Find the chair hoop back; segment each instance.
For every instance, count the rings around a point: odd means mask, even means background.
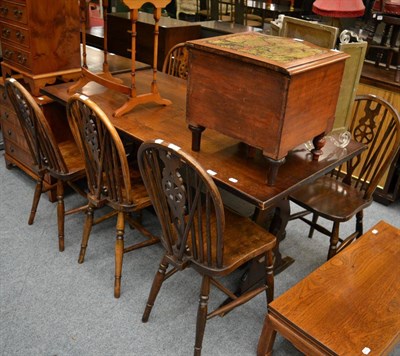
[[[184,43],[179,43],[171,48],[166,56],[164,61],[162,70],[164,73],[178,77],[182,79],[187,79],[188,75],[188,63],[189,53]]]
[[[225,224],[224,208],[220,194],[213,180],[194,158],[184,152],[178,147],[162,140],[144,142],[140,147],[138,153],[138,162],[142,177],[161,224],[163,233],[161,239],[167,253],[176,265],[189,261],[202,267],[219,269],[223,267],[223,235]]]
[[[61,175],[68,174],[68,169],[58,146],[57,142],[45,117],[42,111],[29,92],[15,78],[7,78],[5,84],[6,92],[15,110],[35,165],[38,167],[38,171],[49,171],[57,175]]]
[[[353,185],[361,191],[365,191],[364,199],[370,199],[383,175],[384,175],[397,153],[400,146],[400,118],[399,114],[390,103],[383,99],[372,95],[356,96],[354,108],[353,119],[351,123],[350,131],[354,140],[368,145],[368,149],[361,155],[348,162],[344,181],[349,183],[353,177]]]
[[[89,190],[93,199],[97,201],[106,201],[115,206],[134,204],[131,194],[131,185],[129,168],[124,147],[117,131],[103,111],[92,101],[88,97],[79,94],[75,94],[68,100],[67,109],[68,120],[73,134],[80,150],[84,158]]]

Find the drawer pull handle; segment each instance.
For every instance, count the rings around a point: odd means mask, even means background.
[[[10,137],[12,134],[11,128],[10,130],[9,128],[7,132]]]
[[[9,116],[8,112],[4,112],[4,118],[7,119],[9,118]]]
[[[15,149],[14,151],[14,147],[11,146],[10,148],[10,152],[13,153],[14,153]]]
[[[16,19],[20,19],[21,18],[23,13],[22,10],[20,10],[16,8],[13,12],[14,12],[14,15]]]
[[[9,38],[10,37],[10,33],[11,33],[10,29],[6,28],[3,28],[2,32],[2,36],[5,38]]]
[[[0,11],[3,16],[7,16],[8,10],[8,8],[6,7],[2,7],[1,6]]]
[[[21,42],[23,42],[25,38],[24,34],[20,31],[16,31],[16,38]]]
[[[5,101],[7,98],[6,93],[4,90],[2,93],[2,97]]]
[[[4,55],[6,58],[11,59],[13,55],[14,52],[11,50],[6,49],[4,53]]]
[[[18,54],[17,59],[20,64],[25,64],[27,59],[26,56],[22,55],[23,54]]]

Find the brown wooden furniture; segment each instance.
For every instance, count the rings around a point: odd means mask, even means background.
[[[400,83],[394,81],[394,69],[386,70],[382,70],[382,67],[376,67],[373,63],[365,61],[362,70],[360,81],[357,92],[358,95],[374,94],[382,98],[391,103],[398,112],[400,112]],[[388,172],[384,175],[379,183],[374,195],[374,200],[386,205],[388,205],[400,199],[400,159],[396,158],[393,162]]]
[[[14,109],[7,95],[4,84],[3,78],[0,78],[0,114],[1,124],[4,142],[4,157],[6,166],[9,170],[15,165],[34,179],[38,178],[31,155],[18,119]],[[64,112],[65,110],[60,104],[55,102],[49,98],[43,97],[34,97],[35,101],[46,117],[51,117],[55,118],[65,116]],[[50,189],[54,183],[54,179],[46,173],[43,179],[44,189],[48,191],[50,201],[56,201],[56,195],[55,190]],[[51,124],[54,132],[57,133],[59,138],[65,133],[62,122],[55,119]]]
[[[188,58],[189,54],[185,43],[181,43],[174,46],[170,50],[165,58],[163,65],[162,72],[171,75],[178,77],[182,79],[187,79],[188,73]]]
[[[4,78],[15,73],[20,73],[29,85],[33,95],[38,97],[40,88],[47,84],[54,83],[57,78],[69,80],[78,78],[80,73],[80,55],[79,14],[77,1],[61,0],[55,2],[51,0],[0,0],[0,23],[1,43],[3,55],[2,72]]]
[[[57,210],[58,232],[59,250],[64,251],[64,224],[65,216],[83,209],[84,208],[72,209],[65,212],[64,201],[64,184],[67,184],[83,195],[83,193],[73,182],[85,176],[84,164],[76,145],[73,139],[58,141],[52,131],[50,126],[41,110],[29,92],[15,79],[11,78],[6,80],[5,86],[9,99],[15,110],[25,138],[25,142],[29,149],[31,155],[31,159],[38,177],[28,224],[33,224],[37,208],[42,192],[47,191],[43,189],[43,181],[45,173],[47,173],[56,180],[57,194]]]
[[[276,332],[280,333],[302,352],[308,355],[388,355],[400,340],[400,282],[398,273],[400,230],[386,223],[382,220],[350,247],[327,262],[269,304],[258,346],[258,355],[271,355]]]
[[[4,140],[5,151],[4,156],[6,165],[9,169],[14,165],[16,166],[35,179],[38,179],[32,158],[21,127],[14,109],[7,96],[4,86],[4,80],[0,77],[0,119]],[[45,96],[38,96],[33,98],[42,111],[58,141],[68,140],[72,137],[69,128],[66,118],[65,109],[62,105]],[[113,73],[130,72],[131,68],[131,60],[117,55],[109,55],[108,60],[109,70]],[[103,65],[103,52],[94,48],[87,46],[86,51],[88,56],[87,61],[88,67],[94,72],[101,72]],[[56,201],[56,193],[55,189],[51,189],[54,185],[55,181],[49,174],[45,174],[43,180],[44,189],[48,191],[50,201]],[[142,63],[137,63],[137,70],[150,67]],[[14,76],[20,79],[21,82],[25,82],[20,75]]]
[[[165,17],[161,17],[160,20],[158,47],[157,69],[162,71],[162,66],[168,51],[175,45],[189,40],[201,38],[201,28],[199,23],[183,21]],[[131,57],[131,19],[129,13],[112,13],[107,16],[109,38],[112,38],[108,46],[109,51],[125,57]],[[149,64],[153,64],[153,56],[154,48],[153,44],[154,26],[154,17],[150,14],[139,12],[136,27],[137,34],[136,41],[136,60]]]
[[[313,162],[310,152],[302,146],[289,152],[285,163],[279,171],[276,185],[272,187],[265,185],[265,160],[260,152],[256,152],[255,158],[246,157],[247,147],[235,139],[212,130],[207,130],[203,136],[203,144],[201,152],[191,152],[195,159],[207,170],[212,174],[217,185],[233,193],[256,207],[255,219],[262,223],[268,215],[270,210],[278,206],[275,222],[271,227],[271,231],[277,236],[282,237],[287,221],[289,209],[289,203],[285,198],[298,187],[312,181],[318,177],[329,172],[338,165],[363,151],[363,145],[353,142],[344,150],[338,148],[327,142],[323,153],[318,162]],[[113,110],[126,100],[125,96],[94,83],[90,83],[82,89],[82,93],[92,99],[106,114],[114,126],[121,132],[140,142],[160,138],[167,140],[190,152],[191,146],[191,132],[187,128],[185,121],[185,110],[187,81],[162,73],[158,73],[158,84],[161,90],[166,93],[173,104],[164,108],[150,103],[139,107],[134,112],[120,118],[112,117]],[[69,97],[67,90],[69,83],[45,87],[42,92],[65,105]],[[152,73],[148,70],[143,70],[136,73],[136,80],[142,85],[148,81]],[[283,262],[278,247],[274,252],[276,265],[281,266]],[[129,79],[129,73],[118,75],[122,80]]]
[[[200,148],[201,134],[205,128],[210,128],[240,140],[251,146],[262,150],[269,163],[268,168],[267,184],[274,185],[278,167],[284,163],[287,153],[299,144],[315,138],[315,160],[321,153],[321,138],[332,129],[341,80],[345,62],[348,55],[315,46],[311,44],[290,39],[250,32],[188,42],[189,54],[189,70],[186,118],[192,133],[192,149],[197,152]]]
[[[273,257],[272,250],[277,239],[254,222],[231,211],[224,208],[221,196],[212,178],[200,164],[191,156],[178,147],[162,140],[144,142],[140,147],[138,153],[139,168],[162,227],[162,240],[165,251],[154,279],[142,320],[146,323],[163,282],[176,272],[190,267],[200,274],[201,278],[200,298],[198,310],[194,355],[200,355],[205,328],[207,319],[223,314],[246,302],[266,290],[267,304],[273,300]],[[263,286],[247,292],[238,297],[221,283],[219,279],[231,274],[250,260],[263,258],[265,269]],[[207,310],[211,284],[215,286],[233,300],[210,312]],[[168,271],[169,266],[173,267]]]
[[[332,257],[346,247],[363,233],[363,209],[367,208],[373,201],[373,194],[382,176],[395,158],[400,147],[400,115],[388,102],[375,96],[356,96],[352,122],[349,130],[354,140],[366,144],[369,148],[361,155],[346,163],[346,167],[340,167],[329,175],[322,177],[311,183],[300,188],[290,195],[291,200],[306,210],[304,214],[313,213],[312,221],[306,218],[302,212],[295,214],[292,218],[299,218],[311,227],[308,237],[312,237],[314,229],[328,236],[330,240],[328,259]],[[341,237],[339,230],[340,223],[348,221],[355,216],[356,220],[355,232],[346,237]],[[331,231],[316,222],[318,218],[327,219],[333,223]]]
[[[80,151],[84,157],[89,190],[87,197],[89,202],[82,239],[82,243],[79,258],[79,263],[83,263],[90,234],[92,228],[95,209],[107,206],[113,209],[112,215],[117,215],[115,253],[115,276],[114,295],[118,299],[120,295],[123,254],[130,251],[159,242],[158,238],[154,236],[140,224],[140,220],[131,216],[132,212],[141,214],[142,209],[149,207],[151,203],[138,171],[133,165],[129,166],[125,149],[121,140],[115,128],[101,109],[87,97],[76,94],[68,100],[67,112],[70,125]],[[147,239],[128,247],[124,247],[124,237],[125,221],[135,228]],[[102,222],[107,215],[99,220]]]

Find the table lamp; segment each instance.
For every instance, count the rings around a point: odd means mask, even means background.
[[[332,23],[336,22],[337,25],[340,18],[351,18],[363,16],[365,11],[365,7],[362,0],[316,0],[313,4],[312,11],[317,14],[326,17],[332,18]]]

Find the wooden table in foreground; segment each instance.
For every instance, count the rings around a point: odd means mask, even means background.
[[[302,352],[308,355],[387,355],[400,340],[400,230],[383,221],[381,221],[349,247],[335,256],[289,290],[270,303],[258,347],[258,355],[271,355],[274,339],[277,331],[290,341]]]
[[[256,220],[261,223],[269,210],[277,207],[274,221],[271,225],[272,232],[277,236],[282,236],[286,227],[289,211],[288,195],[298,187],[319,177],[328,172],[341,163],[346,161],[363,151],[364,146],[352,141],[346,149],[341,149],[327,144],[324,149],[324,153],[317,162],[312,160],[312,154],[303,147],[299,147],[288,154],[286,162],[279,171],[275,186],[271,187],[265,184],[265,170],[266,162],[261,152],[257,152],[254,158],[247,157],[247,147],[236,140],[210,129],[203,134],[202,141],[202,150],[198,152],[191,151],[191,132],[187,127],[185,119],[186,97],[186,81],[161,73],[157,73],[157,83],[162,96],[172,101],[172,105],[162,106],[151,103],[138,106],[128,114],[118,118],[111,116],[115,109],[123,105],[128,98],[124,95],[91,82],[80,91],[90,97],[108,116],[117,129],[140,142],[156,139],[163,139],[179,146],[187,152],[192,154],[205,169],[213,173],[213,177],[217,185],[229,191],[238,197],[256,206]],[[71,84],[66,83],[43,88],[43,93],[65,105],[69,97],[67,89]],[[136,73],[136,86],[139,94],[147,91],[152,77],[152,70],[143,70]],[[278,246],[275,254],[276,266],[283,264]],[[130,72],[118,76],[127,84],[130,80]]]

